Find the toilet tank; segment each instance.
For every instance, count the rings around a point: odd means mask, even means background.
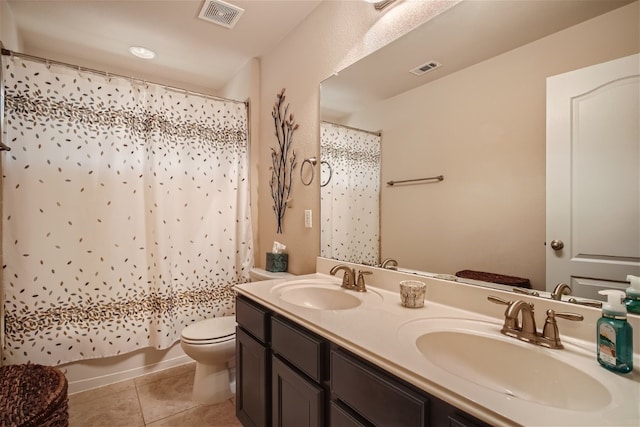
[[[290,278],[295,276],[291,273],[285,272],[270,272],[264,269],[258,268],[252,268],[250,271],[250,281],[253,282],[266,280],[279,279]]]

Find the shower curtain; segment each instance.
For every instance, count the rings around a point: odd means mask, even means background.
[[[5,327],[3,363],[37,363],[55,365],[72,361],[122,354],[145,347],[168,348],[176,342],[185,326],[199,319],[234,314],[233,284],[247,281],[252,255],[248,173],[247,107],[244,103],[217,100],[157,85],[14,57],[3,57],[5,80],[4,140],[13,150],[3,156],[3,272]]]
[[[329,164],[321,169],[321,256],[344,261],[374,265],[379,264],[379,227],[380,169],[380,135],[330,123],[325,122],[321,124],[321,159]]]

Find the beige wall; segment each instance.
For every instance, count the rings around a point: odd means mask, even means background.
[[[12,50],[16,50],[18,51],[23,47],[15,25],[12,11],[7,2],[3,1],[0,1],[0,39],[3,43],[3,47]]]
[[[546,77],[629,55],[639,51],[638,2],[471,67],[394,98],[352,118],[348,124],[367,129],[382,129],[382,182],[444,174],[443,183],[396,187],[381,186],[382,245],[381,256],[397,258],[402,266],[440,273],[449,273],[469,269],[527,277],[536,289],[545,289],[545,187]]]
[[[289,271],[297,275],[315,271],[315,261],[319,251],[319,185],[316,179],[311,186],[303,186],[299,178],[299,166],[305,158],[319,155],[319,85],[321,81],[436,15],[456,2],[432,1],[410,1],[399,3],[385,12],[377,12],[371,5],[361,1],[323,1],[300,26],[291,33],[271,52],[261,58],[260,132],[258,136],[260,148],[258,171],[258,236],[256,259],[259,266],[265,266],[265,252],[270,250],[274,239],[287,245],[289,254]],[[283,234],[276,234],[276,220],[273,212],[269,186],[270,147],[276,143],[272,121],[270,115],[277,94],[282,88],[286,88],[287,101],[300,127],[294,136],[294,148],[298,159],[290,205],[287,209],[283,224]],[[307,208],[313,210],[313,229],[304,229],[304,212]]]

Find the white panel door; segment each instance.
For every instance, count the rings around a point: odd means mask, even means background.
[[[546,280],[547,290],[552,290],[558,282],[565,282],[572,287],[574,295],[601,299],[596,292],[604,288],[627,288],[626,275],[631,274],[640,275],[640,74],[639,55],[631,56],[547,78],[547,181]]]

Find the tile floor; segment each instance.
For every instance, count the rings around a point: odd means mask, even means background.
[[[92,390],[69,395],[69,427],[158,427],[165,426],[198,427],[212,426],[221,427],[242,427],[235,415],[235,400],[231,399],[216,405],[199,405],[190,400],[191,392],[195,370],[195,362]]]

